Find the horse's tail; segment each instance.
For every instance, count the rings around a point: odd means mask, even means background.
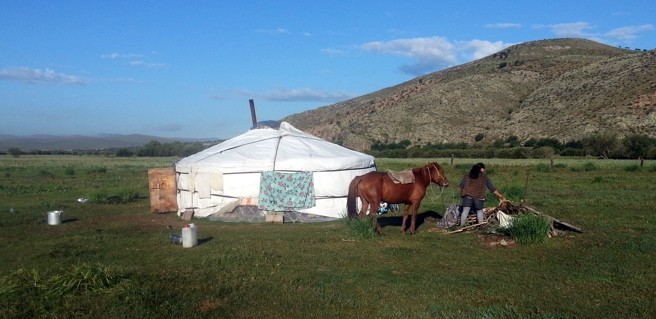
[[[350,218],[358,218],[357,205],[357,187],[361,180],[361,176],[357,176],[350,182],[347,198],[347,216]]]

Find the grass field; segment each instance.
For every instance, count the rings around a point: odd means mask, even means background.
[[[512,201],[521,200],[543,212],[584,229],[585,233],[569,233],[541,244],[489,247],[479,233],[469,232],[446,235],[435,230],[435,213],[458,201],[458,183],[463,173],[478,160],[433,159],[444,166],[452,185],[443,192],[432,186],[420,210],[422,221],[415,236],[400,234],[400,215],[382,215],[383,236],[372,239],[353,239],[343,221],[305,224],[268,224],[222,223],[197,219],[200,245],[189,250],[169,243],[169,234],[179,234],[184,223],[174,215],[149,213],[147,168],[172,166],[174,158],[117,158],[73,156],[0,156],[0,318],[535,318],[656,318],[656,163],[648,160],[642,168],[637,162],[582,159],[528,160],[484,159],[493,183]],[[378,170],[409,168],[425,164],[427,159],[379,159]],[[64,210],[63,224],[54,226],[47,225],[47,211]],[[78,203],[77,198],[90,198],[90,203]],[[125,199],[110,204],[105,198]]]

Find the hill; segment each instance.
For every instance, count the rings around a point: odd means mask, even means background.
[[[636,133],[656,137],[656,51],[640,51],[617,48],[588,40],[567,38],[535,41],[515,45],[482,59],[429,74],[353,99],[286,117],[284,120],[305,131],[328,140],[359,150],[367,149],[375,141],[390,143],[409,139],[415,146],[431,143],[474,143],[477,135],[484,136],[482,143],[516,136],[522,141],[531,138],[555,138],[563,142],[577,140],[596,132],[613,132],[620,137]]]

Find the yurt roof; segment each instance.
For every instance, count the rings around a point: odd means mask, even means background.
[[[225,173],[268,171],[274,170],[283,171],[324,171],[354,169],[374,166],[374,160],[372,156],[357,152],[322,139],[302,131],[285,122],[280,122],[277,128],[273,124],[278,122],[257,124],[250,130],[240,135],[180,160],[175,165],[178,172],[190,172],[193,168],[199,172],[218,170]]]

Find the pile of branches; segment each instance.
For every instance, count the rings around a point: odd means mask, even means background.
[[[553,235],[560,235],[565,231],[572,231],[580,233],[584,233],[582,229],[578,227],[555,218],[523,203],[516,205],[509,201],[503,201],[497,206],[484,208],[484,220],[482,223],[478,223],[476,214],[469,214],[467,221],[468,226],[458,228],[458,229],[448,232],[447,234],[460,232],[468,230],[484,229],[500,225],[497,215],[498,211],[511,216],[515,216],[523,214],[534,214],[544,218],[550,223],[551,227],[550,233]]]

